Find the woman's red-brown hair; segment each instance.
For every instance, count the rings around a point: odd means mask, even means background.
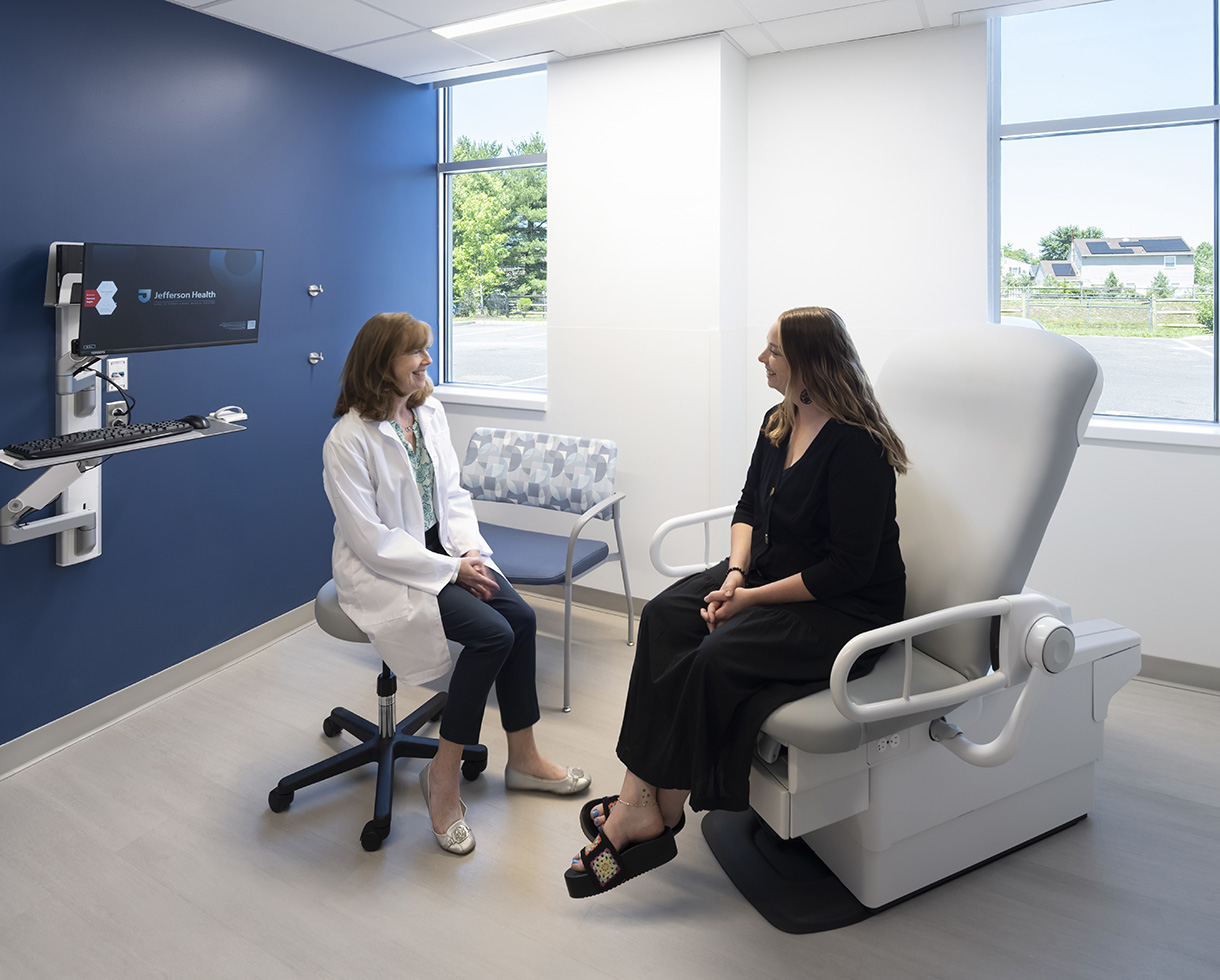
[[[393,418],[398,404],[405,394],[399,387],[393,375],[392,365],[395,357],[403,353],[426,349],[433,343],[430,325],[406,313],[382,313],[371,317],[360,329],[347,356],[340,379],[341,389],[333,415],[337,418],[354,409],[364,418],[375,421],[385,421]],[[413,408],[421,404],[433,391],[430,380],[424,388],[411,393],[407,400],[407,406]]]

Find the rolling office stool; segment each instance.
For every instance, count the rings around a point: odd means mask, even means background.
[[[337,706],[323,722],[323,734],[330,738],[345,730],[362,740],[361,744],[283,778],[270,792],[267,803],[273,812],[282,812],[291,804],[296,790],[375,761],[378,766],[374,816],[364,827],[360,840],[365,851],[376,851],[390,832],[394,761],[403,758],[433,759],[438,747],[438,740],[414,735],[422,726],[441,717],[447,696],[444,692],[438,693],[396,725],[394,720],[397,678],[385,662],[377,681],[380,720],[375,724]],[[368,636],[340,609],[334,583],[331,579],[318,591],[314,607],[316,623],[328,634],[352,642],[369,642]],[[487,767],[487,749],[482,744],[464,747],[462,772],[466,779],[473,780]]]

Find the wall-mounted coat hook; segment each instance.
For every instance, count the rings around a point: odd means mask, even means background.
[[[323,288],[321,285],[313,284],[308,287],[308,293],[311,298],[313,298],[323,293]]]
[[[315,365],[324,360],[323,354],[316,352],[311,352],[308,356],[308,360],[311,365]]]

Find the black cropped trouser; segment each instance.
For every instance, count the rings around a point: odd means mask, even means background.
[[[463,645],[449,682],[447,701],[440,726],[440,737],[462,744],[478,744],[487,699],[494,683],[503,728],[510,733],[536,724],[540,716],[535,679],[536,643],[536,618],[533,610],[498,572],[488,569],[501,588],[493,598],[483,602],[455,583],[446,586],[437,596],[445,637]]]

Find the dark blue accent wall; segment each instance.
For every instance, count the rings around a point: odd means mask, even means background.
[[[137,421],[171,418],[237,403],[250,414],[247,432],[125,454],[102,466],[102,555],[74,567],[58,567],[52,537],[0,548],[0,744],[306,603],[329,574],[331,515],[320,483],[320,447],[331,423],[339,370],[358,326],[374,312],[406,309],[435,324],[437,309],[436,97],[429,91],[160,0],[7,0],[0,9],[0,397],[0,446],[54,432],[54,311],[42,305],[48,245],[55,240],[262,248],[266,253],[259,343],[253,345],[130,355],[129,368]],[[34,477],[0,466],[0,505],[21,492]],[[306,294],[312,282],[326,289],[316,300]],[[313,350],[326,356],[315,368],[306,359]]]

